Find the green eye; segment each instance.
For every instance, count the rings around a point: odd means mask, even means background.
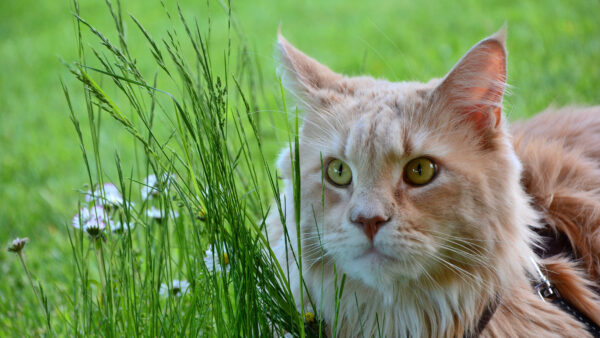
[[[425,157],[420,157],[410,161],[405,167],[404,172],[404,177],[406,182],[413,185],[424,185],[430,182],[435,176],[437,172],[437,166],[433,160],[429,158]]]
[[[327,168],[327,177],[330,182],[335,185],[340,186],[345,186],[351,183],[352,177],[352,173],[350,167],[344,162],[338,159],[333,159],[328,163]]]

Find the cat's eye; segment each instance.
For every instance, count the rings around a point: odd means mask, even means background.
[[[424,185],[430,182],[436,175],[438,169],[436,163],[431,159],[427,157],[420,157],[412,160],[408,162],[404,169],[404,178],[407,183],[414,185]]]
[[[332,159],[328,164],[326,170],[326,175],[328,180],[333,184],[339,186],[345,186],[350,184],[352,179],[352,172],[349,166],[344,162],[338,159]]]

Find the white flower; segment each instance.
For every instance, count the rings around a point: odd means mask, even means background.
[[[141,196],[143,200],[147,200],[147,199],[155,197],[161,192],[161,189],[168,190],[170,186],[175,180],[175,175],[166,173],[161,176],[160,182],[153,173],[144,179],[144,185],[141,190]]]
[[[167,297],[169,294],[169,288],[166,284],[162,283],[161,284],[159,292],[159,295],[163,297]]]
[[[91,217],[90,214],[90,210],[86,208],[82,208],[77,214],[75,214],[72,220],[72,225],[74,228],[79,229],[87,223]]]
[[[128,209],[134,209],[135,207],[135,203],[130,201],[126,201],[122,204]]]
[[[145,200],[158,194],[158,190],[155,190],[156,180],[156,175],[152,174],[147,177],[146,177],[144,181],[144,185],[141,189],[141,196],[143,200]]]
[[[84,227],[84,231],[86,231],[90,237],[95,238],[101,235],[102,231],[106,228],[104,221],[98,220],[98,221],[94,223],[88,222]]]
[[[159,290],[160,295],[164,297],[171,296],[180,297],[186,294],[187,290],[189,289],[190,283],[184,280],[174,280],[172,281],[172,285],[170,288],[169,286],[165,284],[161,284],[160,291]]]
[[[29,238],[25,237],[26,238],[18,238],[18,237],[12,241],[10,246],[8,247],[8,251],[11,252],[20,253],[25,245],[29,242]]]
[[[73,227],[77,229],[81,229],[87,232],[91,237],[97,237],[105,228],[107,223],[112,222],[106,214],[104,210],[101,206],[95,206],[91,208],[83,208],[73,217],[72,222]]]
[[[229,256],[227,252],[224,247],[222,248],[223,252],[220,258],[216,249],[212,244],[205,253],[204,261],[207,268],[210,272],[218,272],[224,269],[229,272],[230,267]]]
[[[101,190],[98,186],[93,190],[88,190],[85,198],[87,203],[94,202],[98,205],[102,206],[111,207],[118,207],[122,206],[124,202],[121,194],[115,185],[111,183],[105,183]]]
[[[115,233],[122,233],[129,230],[133,230],[135,226],[135,222],[129,222],[129,223],[117,221],[110,221],[109,226],[110,230]]]
[[[104,210],[101,206],[95,206],[91,208],[82,208],[78,213],[73,216],[72,223],[73,227],[79,229],[84,228],[87,223],[96,219],[104,219],[105,215]]]
[[[164,210],[156,208],[157,207],[152,206],[151,208],[146,211],[147,216],[154,219],[158,221],[161,221],[166,218],[166,214]],[[172,218],[176,218],[179,217],[179,213],[173,210],[170,210],[168,217]]]

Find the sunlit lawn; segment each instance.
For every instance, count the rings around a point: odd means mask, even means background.
[[[426,80],[443,76],[464,52],[480,39],[496,31],[505,21],[508,25],[509,75],[510,93],[504,102],[509,119],[525,118],[551,105],[600,103],[600,27],[597,14],[600,10],[599,1],[520,1],[516,2],[438,1],[435,5],[413,1],[391,1],[379,2],[334,0],[330,1],[242,1],[233,3],[232,41],[234,57],[243,54],[260,68],[260,76],[255,75],[265,98],[255,116],[265,125],[269,125],[270,113],[278,115],[279,83],[275,74],[274,49],[278,25],[293,44],[337,71],[353,75],[362,73],[393,80]],[[74,266],[66,230],[78,207],[79,191],[88,180],[77,138],[61,87],[61,79],[71,90],[75,111],[81,115],[85,138],[89,140],[81,87],[61,62],[72,63],[78,56],[73,4],[68,1],[27,1],[1,1],[0,11],[0,243],[7,243],[17,236],[31,238],[25,252],[32,274],[45,287],[53,323],[59,333],[67,334],[69,327],[63,322],[74,309],[67,300],[72,286]],[[0,335],[28,335],[44,331],[38,320],[39,307],[17,257],[3,249],[0,254]],[[132,13],[155,37],[165,38],[165,31],[177,20],[169,21],[159,1],[136,1],[123,2],[124,19],[129,36],[129,49],[135,51],[136,63],[149,79],[157,70],[145,41],[127,14]],[[214,68],[222,69],[223,49],[228,45],[227,14],[220,3],[184,0],[179,3],[187,18],[197,17],[200,27],[207,30],[209,19],[211,28],[210,44],[214,53]],[[131,138],[107,115],[103,118],[99,144],[101,161],[113,163],[116,152],[128,163],[135,155]],[[103,1],[86,1],[80,3],[82,16],[116,42],[112,20]],[[266,155],[271,164],[282,145],[274,133],[266,132]],[[105,165],[106,175],[117,180],[115,165]],[[244,37],[248,49],[240,50],[238,34]],[[167,7],[175,13],[176,3],[167,1]],[[97,43],[88,35],[85,43]]]

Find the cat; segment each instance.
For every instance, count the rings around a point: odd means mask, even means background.
[[[531,285],[539,264],[563,296],[594,321],[600,324],[600,298],[597,293],[600,279],[600,107],[551,109],[528,121],[509,124],[503,115],[502,102],[506,85],[506,33],[504,29],[472,46],[444,78],[423,82],[390,82],[366,76],[349,77],[338,74],[295,48],[279,32],[278,43],[283,81],[305,113],[299,139],[300,204],[299,208],[304,305],[310,295],[318,316],[325,322],[328,335],[405,337],[458,337],[472,335],[504,337],[590,337],[582,322],[540,297]],[[289,272],[289,284],[298,303],[301,296],[295,219],[292,160],[295,149],[285,148],[279,157],[278,164],[285,187],[281,199],[289,232],[285,236],[279,211],[272,211],[267,222],[270,244],[284,270]],[[563,253],[542,259],[533,252],[542,245],[538,232],[547,230],[566,235],[576,258]],[[342,295],[336,300],[343,275],[346,279]],[[314,311],[306,305],[304,311]]]

